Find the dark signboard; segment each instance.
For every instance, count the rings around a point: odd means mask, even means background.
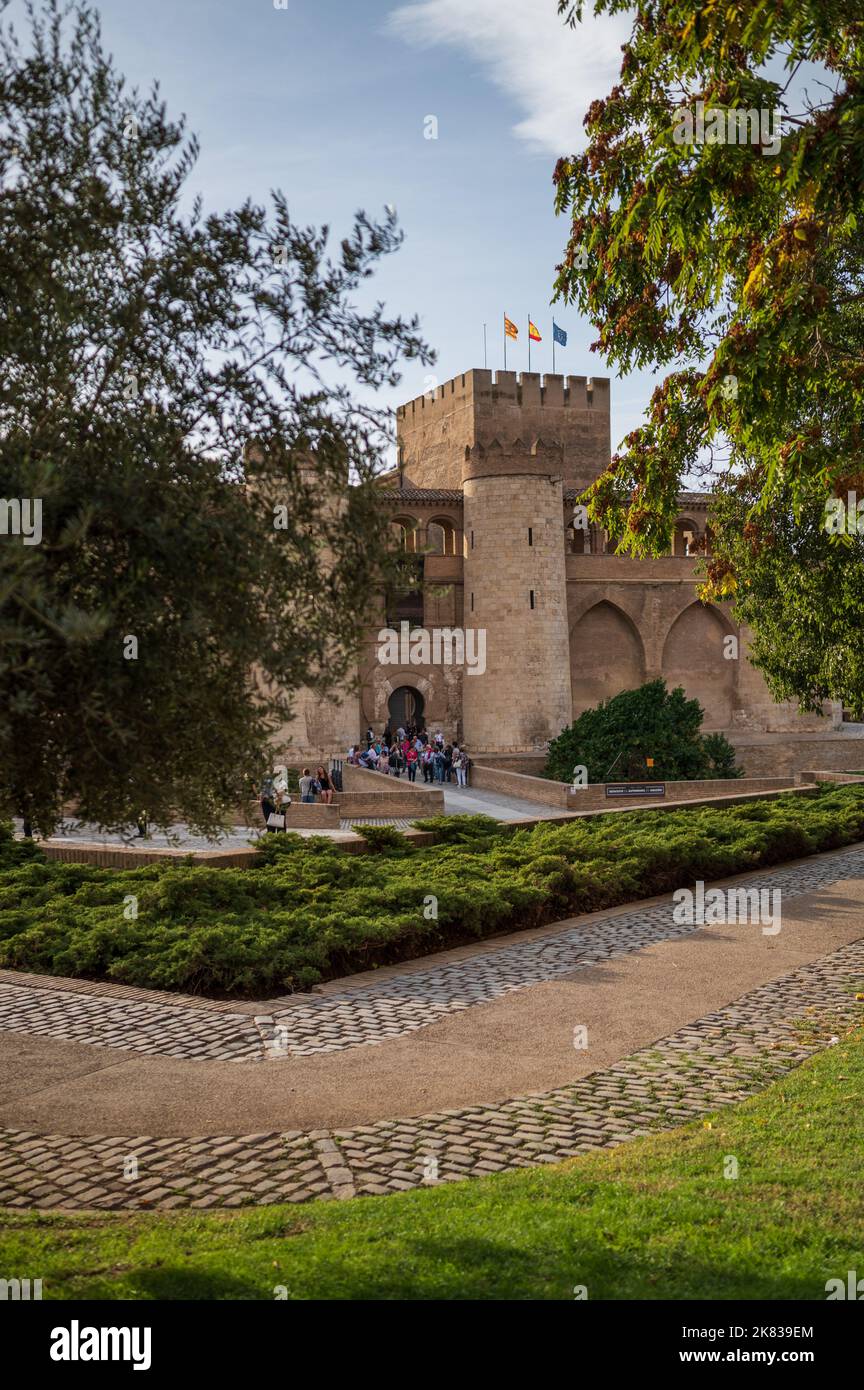
[[[667,787],[662,783],[630,783],[626,784],[606,784],[606,797],[625,797],[629,796],[642,797],[665,797]]]

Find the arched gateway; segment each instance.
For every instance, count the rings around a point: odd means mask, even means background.
[[[388,710],[391,727],[394,731],[399,727],[406,727],[410,724],[415,724],[419,730],[425,726],[423,697],[420,691],[408,686],[402,686],[395,689],[388,699]]]

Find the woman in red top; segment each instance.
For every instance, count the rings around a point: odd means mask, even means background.
[[[415,782],[418,764],[418,755],[416,749],[409,743],[405,754],[407,766],[409,782]]]

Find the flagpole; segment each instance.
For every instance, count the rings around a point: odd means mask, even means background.
[[[531,327],[530,314],[528,317],[528,369],[529,375],[531,370]]]
[[[487,355],[486,334],[486,330],[487,326],[485,322],[483,325],[484,357],[484,370],[487,366]]]
[[[552,336],[553,352],[553,376],[555,373],[555,322],[553,316],[553,332]]]
[[[504,370],[506,373],[507,367],[506,344],[507,339],[506,322],[506,314],[504,314]]]

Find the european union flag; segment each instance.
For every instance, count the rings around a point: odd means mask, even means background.
[[[567,333],[556,324],[553,319],[553,340],[565,348],[567,344]]]

